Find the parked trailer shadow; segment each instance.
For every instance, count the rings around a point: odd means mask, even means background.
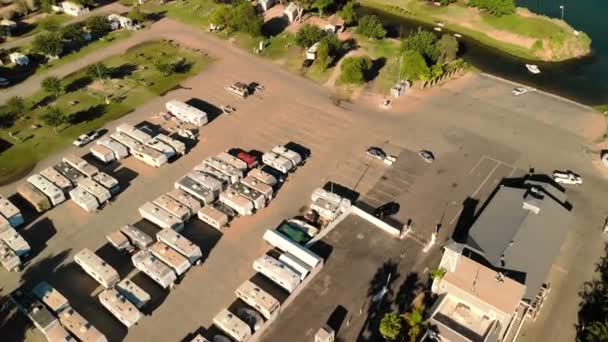
[[[221,109],[214,105],[206,101],[195,98],[191,98],[190,100],[186,101],[186,103],[206,113],[207,114],[208,122],[212,122],[212,121],[223,113]]]
[[[24,266],[25,267],[32,260],[41,252],[46,248],[48,242],[57,232],[51,219],[45,217],[26,228],[21,230],[20,233],[25,240],[29,243],[31,250],[29,257]]]
[[[122,253],[117,251],[113,246],[108,243],[106,243],[94,252],[109,265],[115,269],[118,272],[121,279],[125,278],[134,268],[128,253]]]
[[[191,241],[199,247],[203,253],[203,257],[202,262],[204,262],[210,254],[212,250],[220,240],[223,234],[218,230],[197,219],[192,218],[181,234],[186,238]]]
[[[140,311],[145,315],[150,315],[163,304],[166,299],[170,293],[170,290],[164,289],[154,281],[146,275],[141,272],[137,272],[134,276],[131,277],[131,281],[143,289],[147,293],[150,295],[151,299]]]

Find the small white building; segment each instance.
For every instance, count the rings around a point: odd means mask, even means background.
[[[131,19],[127,17],[116,14],[109,14],[107,18],[110,23],[112,27],[112,29],[125,28],[129,29],[133,27],[134,25],[132,19]]]
[[[317,56],[317,50],[320,43],[318,42],[316,43],[315,43],[307,49],[306,54],[306,59],[309,60],[315,60]]]
[[[21,53],[17,52],[13,52],[9,56],[10,61],[16,65],[21,66],[27,66],[29,63],[29,58],[25,55]]]
[[[89,12],[88,8],[81,4],[77,4],[73,2],[69,1],[64,1],[56,5],[52,6],[52,9],[57,12],[63,12],[69,15],[74,16],[79,16],[85,14]]]
[[[297,20],[299,17],[299,9],[298,5],[292,2],[291,1],[284,11],[284,15],[288,17],[289,22],[293,22]]]
[[[265,12],[269,9],[274,6],[275,2],[275,0],[259,0],[258,2],[263,11]]]

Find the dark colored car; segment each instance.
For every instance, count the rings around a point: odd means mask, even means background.
[[[394,202],[389,202],[377,208],[374,212],[374,216],[378,218],[384,218],[384,217],[393,215],[399,212],[400,206],[398,203]]]
[[[267,165],[264,165],[260,170],[269,174],[275,177],[276,178],[278,183],[284,183],[286,179],[286,175],[279,171]]]

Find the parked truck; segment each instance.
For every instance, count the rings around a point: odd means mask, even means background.
[[[65,193],[69,192],[73,188],[73,184],[68,178],[64,176],[52,167],[48,167],[40,172],[40,175],[48,180],[63,191]]]
[[[147,220],[153,223],[161,228],[166,228],[173,229],[177,231],[181,231],[184,227],[184,222],[179,218],[175,216],[156,205],[151,202],[147,202],[139,207],[139,212],[142,217]]]
[[[17,187],[18,194],[33,206],[37,212],[41,213],[53,208],[49,198],[31,184],[29,183],[22,183]]]
[[[11,202],[5,198],[0,195],[0,216],[3,216],[9,223],[11,227],[16,228],[24,223],[24,218],[22,214],[18,208]]]
[[[177,277],[173,270],[155,257],[147,250],[142,250],[131,257],[134,266],[141,271],[165,289],[173,287]]]
[[[177,100],[171,100],[166,103],[166,107],[167,111],[181,121],[192,124],[199,127],[208,124],[208,119],[207,114],[203,111],[188,104]]]

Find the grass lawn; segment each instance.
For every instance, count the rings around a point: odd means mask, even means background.
[[[63,13],[55,13],[57,14],[48,15],[32,24],[34,27],[29,31],[25,33],[8,39],[7,41],[11,41],[18,40],[22,38],[34,35],[44,31],[42,27],[39,25],[41,20],[47,21],[51,21],[58,25],[58,26],[62,26],[66,24],[70,20],[74,18],[74,17],[68,15]],[[0,44],[0,48],[3,48],[3,44]]]
[[[151,0],[142,5],[142,10],[152,12],[163,13],[168,16],[185,23],[191,25],[201,28],[208,29],[210,16],[213,9],[217,6],[214,0],[203,0],[173,1],[161,5],[158,0]]]
[[[4,184],[20,176],[34,166],[37,161],[67,146],[79,135],[87,131],[97,128],[130,112],[138,106],[177,86],[180,82],[205,69],[211,60],[188,50],[174,47],[167,43],[154,41],[142,44],[128,50],[121,55],[110,58],[103,62],[115,72],[115,77],[102,84],[97,80],[92,80],[86,75],[84,69],[61,80],[66,91],[56,100],[42,91],[25,100],[29,104],[34,104],[35,108],[24,114],[18,119],[13,127],[6,129],[0,129],[0,137],[14,145],[0,154],[0,184]],[[53,128],[46,126],[40,119],[40,115],[44,113],[50,105],[58,108],[71,119],[72,123],[58,128],[59,133],[55,133]],[[181,71],[166,77],[157,71],[151,61],[176,62],[183,59],[186,66]],[[106,96],[116,100],[106,106],[105,100]],[[22,142],[12,137],[10,133],[20,138]]]

